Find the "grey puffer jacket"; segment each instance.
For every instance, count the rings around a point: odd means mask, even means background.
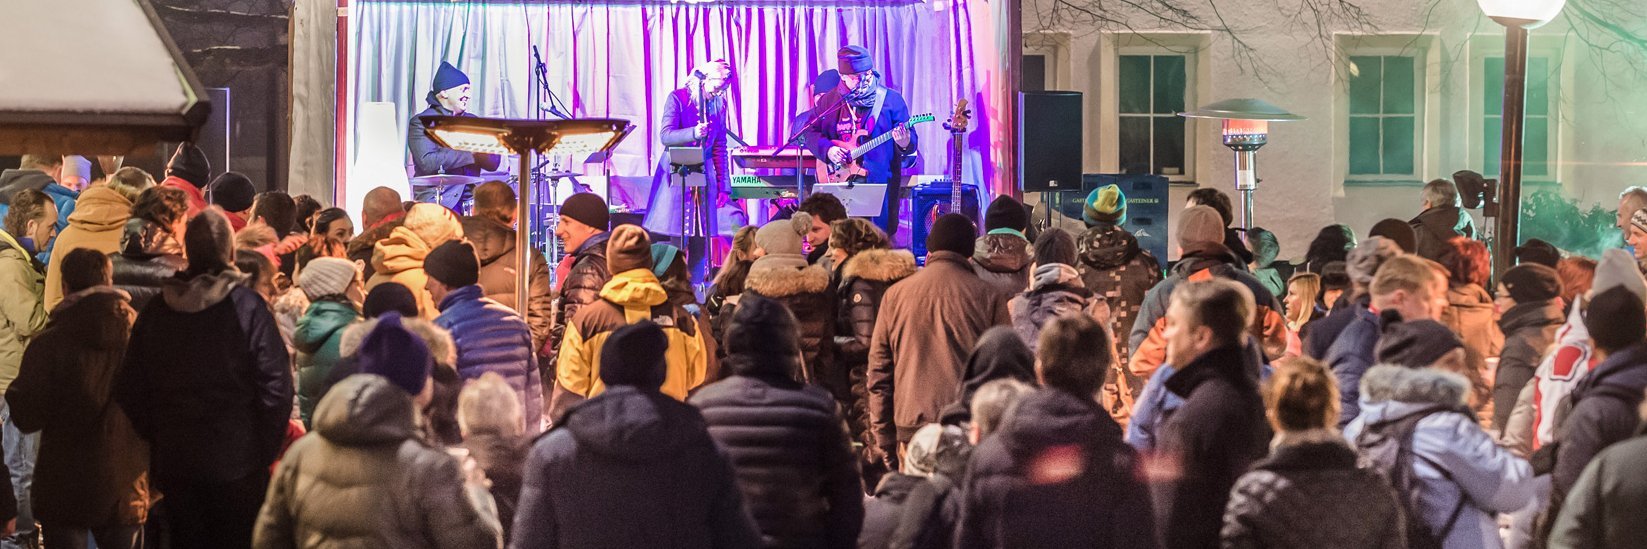
[[[497,548],[502,546],[500,526],[488,503],[469,492],[458,463],[444,451],[417,439],[412,398],[383,377],[359,373],[338,383],[317,406],[314,432],[294,443],[284,456],[272,480],[254,532],[254,546],[261,548]]]
[[[1418,421],[1412,438],[1413,466],[1419,505],[1408,521],[1420,521],[1434,532],[1444,527],[1461,500],[1465,503],[1452,528],[1446,533],[1442,547],[1449,549],[1494,549],[1502,547],[1495,515],[1522,509],[1534,497],[1531,466],[1509,450],[1498,446],[1471,416],[1463,413],[1436,412]],[[1415,369],[1383,365],[1371,368],[1361,380],[1361,414],[1344,429],[1344,437],[1353,443],[1366,426],[1397,419],[1437,406],[1463,407],[1470,382],[1460,375],[1431,368]]]
[[[1009,293],[1023,292],[1028,287],[1033,261],[1029,251],[1030,243],[1023,236],[1012,233],[991,233],[978,238],[972,260],[974,270],[980,278],[997,286]]]

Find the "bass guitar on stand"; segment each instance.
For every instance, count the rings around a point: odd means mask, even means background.
[[[947,204],[939,203],[932,208],[928,221],[928,226],[935,222],[938,216],[953,212],[965,215],[977,223],[979,219],[978,198],[972,187],[964,184],[965,135],[969,128],[971,114],[967,99],[958,99],[949,120],[944,125],[951,135],[951,150],[952,158],[949,176],[949,200]]]

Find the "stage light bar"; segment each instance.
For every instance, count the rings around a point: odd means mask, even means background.
[[[633,130],[633,125],[621,119],[518,120],[459,116],[426,116],[420,118],[429,136],[443,146],[461,151],[494,154],[519,154],[526,151],[560,155],[593,155],[607,151],[614,147]]]
[[[495,132],[473,131],[466,129],[447,129],[443,128],[429,130],[434,139],[449,148],[465,152],[504,155],[511,154],[512,150],[503,143],[502,136]]]

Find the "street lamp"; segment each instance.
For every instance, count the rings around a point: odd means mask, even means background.
[[[530,258],[525,252],[528,248],[529,223],[534,222],[528,214],[533,186],[530,180],[533,153],[552,155],[569,155],[580,158],[609,151],[635,128],[625,119],[605,119],[525,120],[486,118],[466,116],[422,116],[421,121],[427,134],[438,144],[460,151],[501,155],[518,154],[518,173],[522,180],[517,193],[517,221],[515,249],[522,254],[517,264],[516,302],[520,311],[525,311],[530,287]]]
[[[1512,266],[1514,250],[1518,243],[1519,220],[1521,200],[1522,152],[1525,103],[1525,85],[1528,31],[1549,22],[1558,15],[1566,0],[1477,0],[1485,15],[1506,27],[1502,118],[1499,208],[1492,237],[1495,275],[1500,275]]]
[[[1307,118],[1290,112],[1260,99],[1230,99],[1206,105],[1195,111],[1179,113],[1181,117],[1222,120],[1222,132],[1223,144],[1235,152],[1236,190],[1241,194],[1241,226],[1250,229],[1253,224],[1253,192],[1257,189],[1258,179],[1256,175],[1256,151],[1267,143],[1268,123],[1273,122],[1303,120]]]

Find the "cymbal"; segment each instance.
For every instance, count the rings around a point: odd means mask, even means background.
[[[443,187],[459,185],[478,185],[486,181],[479,177],[460,175],[438,174],[410,178],[409,185],[416,187]]]

